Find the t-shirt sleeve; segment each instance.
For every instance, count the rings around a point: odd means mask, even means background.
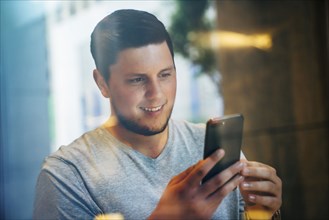
[[[101,211],[91,197],[79,173],[72,164],[68,163],[62,159],[53,157],[47,159],[39,175],[36,187],[36,194],[34,208],[33,219],[93,219],[97,214],[101,214]]]

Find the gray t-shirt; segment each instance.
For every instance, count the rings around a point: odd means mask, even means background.
[[[121,213],[125,219],[146,219],[155,208],[166,186],[172,177],[182,172],[202,158],[205,132],[205,126],[170,119],[169,124],[169,135],[167,143],[162,153],[155,159],[150,158],[120,142],[108,132],[105,128],[101,127],[86,133],[69,145],[63,146],[56,152],[46,158],[39,176],[36,188],[36,197],[34,207],[34,219],[92,219],[97,215],[103,213]],[[226,197],[217,210],[213,219],[238,219],[243,208],[239,191],[235,190]]]

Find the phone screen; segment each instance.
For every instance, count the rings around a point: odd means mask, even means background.
[[[204,153],[204,158],[208,157],[215,151],[220,148],[225,149],[225,154],[223,158],[212,168],[202,181],[204,183],[218,173],[240,160],[240,156],[242,140],[243,126],[243,116],[240,114],[236,114],[234,115],[228,115],[220,118],[216,118],[210,119],[207,123],[205,140]]]

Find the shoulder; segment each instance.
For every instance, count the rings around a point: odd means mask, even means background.
[[[88,152],[92,150],[92,140],[95,131],[86,133],[68,145],[61,147],[55,152],[46,157],[40,171],[36,185],[36,191],[34,207],[34,218],[39,219],[70,219],[93,218],[94,215],[101,212],[97,204],[93,200],[89,192],[86,187],[89,183],[85,173],[95,173],[90,169],[88,170],[84,168],[90,164],[90,158],[93,156],[88,156]]]
[[[90,157],[93,155],[96,155],[100,148],[100,144],[104,138],[103,131],[99,128],[87,132],[83,134],[83,135],[76,139],[70,144],[61,146],[58,150],[52,153],[47,157],[45,158],[44,163],[42,168],[44,169],[55,168],[64,169],[64,167],[74,167],[79,164],[85,161],[90,161]]]
[[[205,131],[205,124],[203,123],[194,123],[183,120],[179,120],[171,119],[171,122],[173,129],[181,131],[187,133],[193,133],[191,134],[200,133],[204,133]]]
[[[177,143],[189,146],[198,146],[197,148],[203,149],[205,133],[205,125],[200,123],[200,124],[193,123],[186,121],[171,120],[171,127],[170,125],[171,130],[170,132],[171,134],[174,138],[176,142]]]

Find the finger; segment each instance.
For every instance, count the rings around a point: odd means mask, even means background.
[[[270,166],[269,165],[254,161],[245,161],[246,165],[246,168],[252,169],[256,169],[260,168],[263,169],[268,170],[273,173],[276,174],[276,172],[275,168],[274,168]],[[244,160],[242,159],[241,159],[242,161]]]
[[[274,169],[274,168],[266,164],[255,161],[249,161],[245,160],[247,167],[261,167],[265,168]],[[245,159],[240,159],[243,160]]]
[[[218,189],[213,193],[209,196],[208,197],[208,201],[209,199],[210,203],[218,206],[224,198],[238,186],[244,179],[244,177],[240,175],[237,175],[229,181],[224,185]]]
[[[185,179],[198,164],[202,162],[200,161],[196,164],[195,164],[188,168],[186,170],[175,176],[171,179],[170,183],[175,184],[176,184],[180,182]]]
[[[272,211],[273,213],[281,207],[282,202],[281,198],[274,197],[272,196],[264,195],[252,194],[248,194],[248,201],[254,203],[264,206],[268,209]]]
[[[206,194],[204,195],[208,196],[216,191],[216,190],[224,185],[231,179],[241,171],[245,165],[244,163],[239,161],[240,162],[237,162],[228,168],[224,170],[212,178],[202,185],[201,189],[201,193]]]
[[[248,162],[247,165],[242,171],[241,174],[246,177],[251,177],[261,179],[270,180],[275,183],[278,182],[278,178],[279,179],[276,174],[276,170],[273,168],[269,166],[263,166],[258,164],[255,166],[247,166],[250,165]]]
[[[215,151],[215,152],[205,159],[199,162],[189,174],[185,180],[187,185],[194,186],[199,186],[201,181],[206,175],[214,166],[219,160],[223,158],[225,153],[224,150],[220,149],[218,150]]]
[[[277,185],[270,181],[250,181],[244,180],[240,185],[241,189],[247,191],[260,192],[265,193],[269,195],[276,196],[274,195],[278,194],[278,187]]]

